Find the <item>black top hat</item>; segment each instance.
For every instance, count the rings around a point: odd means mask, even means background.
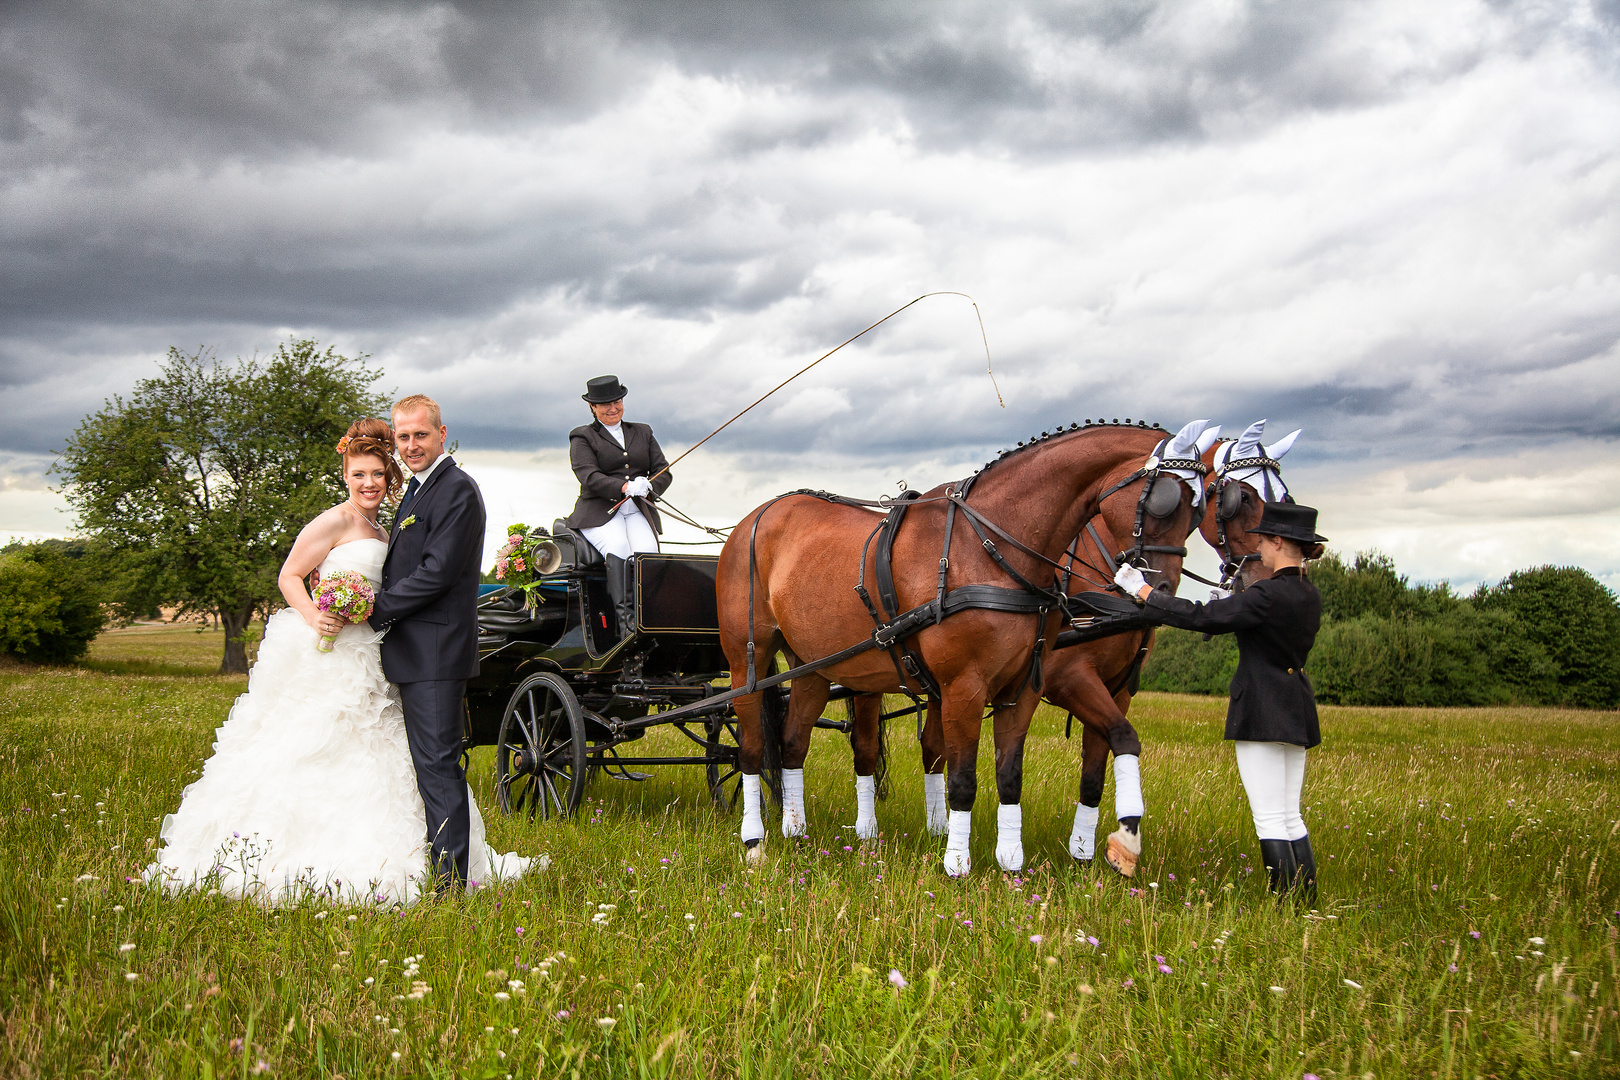
[[[1260,523],[1248,532],[1252,534],[1271,534],[1307,543],[1325,543],[1327,538],[1316,534],[1317,509],[1293,502],[1266,502]]]
[[[604,375],[587,380],[587,392],[582,395],[583,400],[593,404],[606,404],[625,398],[628,389],[622,385],[616,375]]]

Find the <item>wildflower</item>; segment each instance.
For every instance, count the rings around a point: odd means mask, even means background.
[[[1173,973],[1172,967],[1170,967],[1161,960],[1156,967],[1160,973],[1168,975]]]
[[[239,1037],[230,1040],[228,1046],[230,1053],[234,1056],[242,1053],[244,1046],[244,1039]]]
[[[397,1051],[393,1051],[391,1054],[391,1059],[395,1061],[400,1060],[402,1056],[401,1052]]]
[[[903,990],[909,985],[907,981],[898,969],[891,969],[888,975],[888,981],[898,990]]]
[[[114,905],[112,910],[115,914],[119,914],[125,912],[125,908],[121,905]]]
[[[1054,955],[1047,955],[1045,958],[1045,963],[1049,966],[1055,966],[1058,962],[1058,958]]]
[[[1080,993],[1085,996],[1092,996],[1094,993],[1094,989],[1089,983],[1081,983],[1077,988]]]
[[[564,1009],[557,1012],[555,1017],[560,1021],[565,1021],[569,1019],[571,1015],[569,1010]]]
[[[1040,934],[1034,934],[1029,936],[1029,941],[1033,944],[1037,946],[1041,945],[1043,941],[1043,936]]]
[[[504,1003],[509,1001],[511,996],[510,994],[504,991],[497,991],[493,996],[496,1001]]]
[[[1342,980],[1344,985],[1349,988],[1356,990],[1362,990],[1362,984],[1346,978]]]
[[[1285,988],[1274,985],[1269,987],[1272,992],[1280,995],[1286,993]]]
[[[367,978],[363,980],[363,985],[368,986],[368,987],[374,985],[375,980],[371,977],[367,977]]]
[[[137,948],[134,943],[125,943],[119,946],[119,953],[128,953],[133,951]]]
[[[1447,968],[1448,972],[1454,973],[1458,971],[1458,965],[1454,962],[1449,964]]]
[[[521,937],[524,935],[525,931],[524,927],[519,926],[515,928],[515,932],[516,936]]]
[[[1092,936],[1087,936],[1084,940],[1094,948],[1099,947],[1100,943],[1096,937]]]
[[[1122,983],[1122,988],[1130,988],[1134,986],[1134,979],[1130,978],[1126,978]]]
[[[324,911],[315,913],[314,918],[317,921],[323,921],[328,917],[328,913]]]
[[[1160,886],[1158,882],[1150,882],[1148,887],[1152,889],[1157,890]]]
[[[125,974],[126,981],[131,982],[138,981],[139,975],[134,972],[129,972]]]
[[[596,1022],[599,1028],[605,1033],[610,1033],[617,1023],[617,1018],[611,1017],[600,1017]]]
[[[1541,937],[1532,937],[1528,939],[1529,943],[1537,946],[1541,946],[1545,944],[1545,940]]]

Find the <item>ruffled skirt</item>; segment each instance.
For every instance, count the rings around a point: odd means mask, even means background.
[[[378,649],[383,635],[363,623],[344,627],[329,654],[316,649],[317,635],[296,611],[285,609],[271,616],[248,686],[221,727],[200,778],[185,789],[178,810],[164,819],[161,835],[164,846],[147,872],[148,879],[170,890],[210,886],[230,895],[281,906],[319,895],[343,903],[410,903],[419,895],[428,866],[425,819],[396,690],[383,676]],[[488,850],[477,806],[473,802],[469,886],[521,875],[531,860]]]

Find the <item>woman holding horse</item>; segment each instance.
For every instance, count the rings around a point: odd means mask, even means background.
[[[1323,538],[1315,533],[1317,510],[1291,502],[1269,502],[1252,533],[1260,535],[1260,560],[1270,576],[1228,597],[1198,604],[1150,587],[1135,566],[1121,566],[1114,580],[1123,590],[1142,601],[1148,614],[1164,623],[1192,631],[1237,634],[1239,665],[1232,681],[1225,736],[1236,743],[1237,765],[1250,805],[1272,891],[1285,895],[1298,881],[1308,904],[1315,899],[1316,867],[1308,833],[1299,810],[1307,750],[1321,742],[1314,692],[1303,669],[1319,628],[1322,597],[1303,572],[1303,561],[1320,556]]]
[[[593,422],[570,431],[570,462],[582,490],[566,525],[577,530],[603,555],[608,569],[607,582],[622,636],[634,629],[634,594],[629,582],[630,558],[637,552],[657,552],[661,522],[653,501],[669,487],[673,479],[666,460],[649,425],[623,421],[626,390],[615,374],[590,378],[584,398],[593,413]]]

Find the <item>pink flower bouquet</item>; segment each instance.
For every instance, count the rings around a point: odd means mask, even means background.
[[[374,592],[364,576],[354,571],[344,570],[335,572],[317,582],[311,597],[319,610],[339,615],[351,622],[359,622],[368,617],[374,606]],[[323,635],[317,643],[318,651],[332,652],[336,635]]]

